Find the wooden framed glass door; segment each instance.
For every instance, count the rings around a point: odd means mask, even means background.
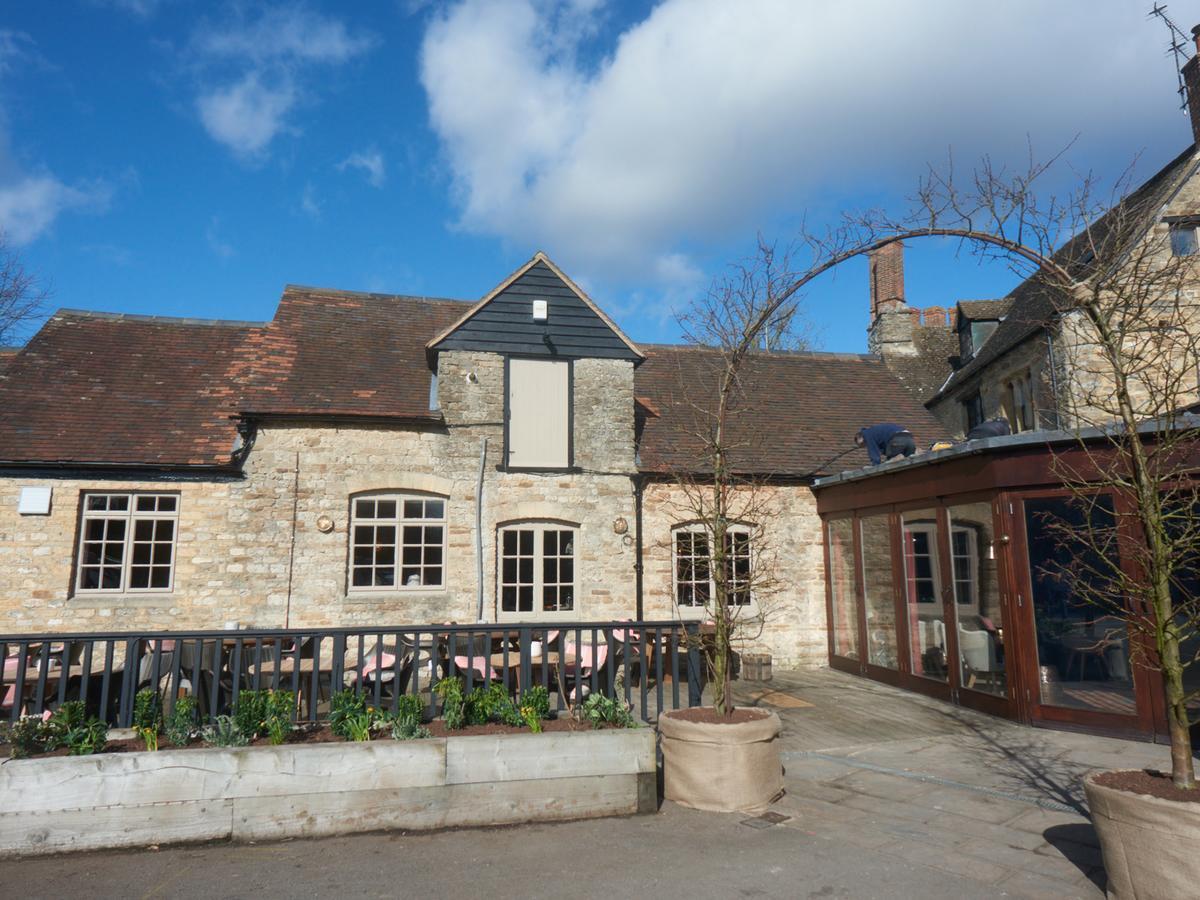
[[[1117,613],[1123,599],[1106,594],[1105,560],[1121,554],[1112,499],[1103,495],[1082,506],[1068,491],[1013,497],[1012,525],[1018,540],[1014,552],[1018,625],[1022,633],[1022,677],[1029,716],[1033,721],[1145,736],[1154,732],[1153,686],[1146,670],[1131,663],[1133,637]]]

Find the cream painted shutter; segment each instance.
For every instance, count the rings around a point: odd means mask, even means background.
[[[569,464],[569,441],[570,363],[561,361],[524,359],[509,359],[509,383],[508,464],[514,467],[537,468],[566,468]]]

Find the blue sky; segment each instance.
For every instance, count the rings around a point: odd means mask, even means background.
[[[927,161],[980,156],[1019,162],[1028,141],[1046,156],[1075,138],[1067,159],[1075,169],[1113,178],[1138,156],[1137,173],[1148,176],[1191,142],[1178,102],[1164,27],[1131,0],[1021,0],[989,5],[947,0],[812,2],[805,0],[666,0],[659,4],[566,0],[269,4],[141,0],[8,0],[0,11],[0,225],[30,267],[52,285],[54,306],[179,316],[268,319],[285,283],[476,299],[540,248],[580,281],[636,341],[674,340],[673,312],[706,286],[723,265],[749,253],[757,231],[785,242],[803,220],[819,227],[845,209],[900,206]],[[1002,295],[1014,280],[1008,272],[955,258],[952,246],[909,247],[908,295],[917,306]],[[863,351],[867,304],[864,264],[817,283],[804,299],[826,350]],[[1185,31],[1200,18],[1200,3],[1172,2],[1170,12]]]

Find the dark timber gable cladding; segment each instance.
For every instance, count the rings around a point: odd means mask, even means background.
[[[641,358],[612,326],[544,261],[539,259],[474,311],[451,331],[430,346],[430,351],[451,350],[479,350],[505,354],[570,358],[596,358],[623,359],[640,362]],[[534,320],[532,314],[533,300],[547,300],[548,316],[544,322]]]

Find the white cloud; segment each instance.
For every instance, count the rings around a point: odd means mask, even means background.
[[[28,244],[49,230],[59,215],[67,210],[84,210],[101,211],[106,208],[112,194],[111,188],[104,181],[80,186],[69,186],[51,174],[23,175],[0,183],[0,232],[16,245]]]
[[[1172,118],[1174,77],[1162,55],[1162,29],[1120,0],[1017,1],[982,6],[947,0],[900,4],[885,0],[822,4],[777,0],[665,0],[612,41],[597,47],[598,4],[549,0],[462,0],[433,15],[423,39],[420,70],[432,121],[452,174],[462,227],[528,247],[544,246],[570,263],[613,278],[692,280],[697,274],[688,250],[744,234],[840,193],[858,192],[869,205],[881,192],[908,189],[927,161],[942,158],[950,145],[962,160],[990,151],[1002,160],[1020,154],[1027,132],[1044,152],[1055,151],[1079,131],[1084,137],[1072,154],[1091,168],[1100,152],[1129,156],[1150,140],[1158,163],[1188,143],[1186,121]]]
[[[342,65],[373,47],[376,40],[371,35],[352,33],[343,22],[300,7],[280,7],[265,10],[249,20],[240,9],[230,22],[202,27],[193,35],[187,54],[201,73],[202,85],[195,102],[200,119],[209,135],[246,160],[262,158],[277,135],[298,130],[289,121],[296,108],[313,98],[309,75],[316,65]]]
[[[362,171],[370,185],[380,189],[384,184],[386,179],[385,162],[382,153],[376,149],[372,148],[365,151],[357,151],[351,154],[336,166],[338,171],[344,171],[348,168],[354,168]]]
[[[297,101],[296,91],[290,80],[285,78],[273,85],[265,85],[259,73],[253,71],[234,84],[218,89],[197,99],[197,107],[202,123],[211,136],[227,146],[240,156],[253,157],[260,155],[274,138],[286,128],[286,117]]]
[[[205,231],[205,239],[213,253],[222,260],[227,260],[236,255],[236,251],[232,244],[223,238],[220,233],[220,218],[213,215]]]
[[[305,186],[301,199],[301,210],[308,216],[315,221],[321,219],[321,207],[316,195],[316,191],[314,185],[309,181]]]

